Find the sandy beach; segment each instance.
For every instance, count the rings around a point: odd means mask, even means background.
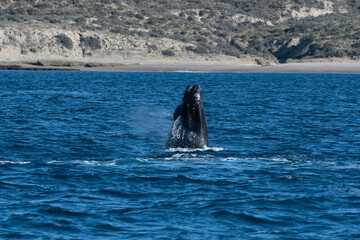
[[[85,71],[102,71],[125,72],[211,72],[237,72],[250,73],[283,72],[297,72],[302,73],[306,72],[313,73],[325,73],[329,72],[338,73],[360,73],[360,61],[342,62],[316,62],[294,63],[289,63],[266,66],[237,62],[205,61],[148,61],[118,61],[114,62],[96,61],[87,62],[85,61],[57,61],[29,62],[23,62],[19,61],[11,62],[0,62],[0,69],[7,70],[52,70]]]
[[[261,66],[249,64],[242,64],[230,62],[226,63],[220,62],[143,62],[143,63],[123,65],[124,66],[115,66],[109,67],[105,66],[101,67],[95,67],[89,68],[83,67],[78,69],[85,71],[114,71],[137,72],[172,72],[177,71],[208,72],[234,72],[255,73],[278,72],[303,72],[318,73],[333,72],[344,73],[349,72],[356,73],[360,73],[360,62],[346,63],[291,63],[268,66]]]

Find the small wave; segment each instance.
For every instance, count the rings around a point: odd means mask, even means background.
[[[169,157],[165,157],[163,160],[169,161],[174,160],[206,160],[213,159],[216,157],[212,155],[206,155],[188,154],[184,154],[178,153]]]
[[[100,165],[103,166],[111,166],[116,165],[116,161],[115,160],[107,161],[86,160],[84,161],[80,160],[66,161],[60,161],[55,160],[47,162],[47,164],[54,165],[61,165],[76,164],[80,164],[96,166]]]
[[[271,224],[279,224],[279,222],[269,218],[265,216],[247,213],[235,213],[231,211],[225,210],[217,210],[219,211],[215,211],[212,213],[215,217],[232,218],[236,218],[236,219],[252,223],[262,224],[260,223]]]
[[[297,181],[302,182],[303,180],[303,178],[302,177],[298,177],[290,175],[286,175],[288,176],[285,176],[285,179],[289,181]]]
[[[15,165],[20,165],[29,164],[32,162],[28,161],[19,161],[21,162],[13,161],[0,161],[0,165],[10,165],[8,164]]]
[[[346,165],[344,166],[334,166],[335,169],[345,170],[348,169],[352,170],[353,169],[357,169],[355,170],[360,169],[360,165]]]
[[[206,155],[201,154],[197,154],[193,152],[176,152],[175,154],[168,156],[146,157],[140,158],[140,157],[135,160],[142,161],[203,161],[215,161],[240,160],[238,159],[233,159],[221,157],[209,154],[204,154]]]
[[[115,160],[112,160],[108,161],[81,161],[79,162],[87,165],[91,165],[100,166],[98,165],[105,166],[112,166],[117,165]]]
[[[62,161],[53,160],[48,162],[47,163],[47,164],[60,165],[62,165],[66,163]]]
[[[175,153],[172,155],[167,155],[151,157],[139,157],[135,159],[138,161],[227,161],[231,162],[248,161],[260,161],[281,162],[290,162],[292,161],[286,158],[277,157],[261,158],[257,157],[257,158],[236,157],[220,156],[209,154],[204,154],[202,153],[208,150],[200,149],[187,149],[176,148],[172,149],[169,149],[164,152],[171,153]],[[212,151],[221,151],[225,149],[219,148]],[[199,154],[196,153],[199,152]]]
[[[266,161],[281,162],[289,162],[290,160],[286,158],[276,157],[271,157],[267,158],[252,158],[252,159],[250,158],[245,160],[261,160]]]
[[[97,166],[113,166],[127,164],[136,162],[138,160],[122,159],[117,159],[113,160],[102,160],[104,161],[98,160],[79,160],[65,161],[61,161],[55,160],[47,162],[47,164],[54,165],[69,165],[76,164],[80,165]]]

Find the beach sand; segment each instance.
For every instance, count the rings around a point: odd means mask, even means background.
[[[235,62],[205,61],[201,62],[197,61],[125,61],[111,62],[95,61],[89,62],[81,61],[53,62],[49,61],[44,64],[17,62],[4,62],[0,63],[0,69],[23,70],[62,70],[85,71],[101,71],[124,72],[208,72],[233,72],[256,73],[276,72],[323,73],[329,72],[338,73],[360,73],[360,61],[344,62],[325,62],[289,63],[265,66]]]
[[[307,72],[314,73],[337,72],[347,72],[360,73],[360,62],[336,63],[291,63],[268,66],[262,66],[247,64],[242,64],[230,62],[226,63],[220,62],[145,62],[147,63],[131,64],[119,66],[106,67],[108,66],[87,68],[79,68],[83,71],[113,71],[136,72],[172,72],[176,71],[207,72],[239,72],[250,73],[283,72]]]

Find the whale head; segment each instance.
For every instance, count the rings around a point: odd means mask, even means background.
[[[174,113],[174,123],[169,138],[167,145],[171,147],[202,148],[209,145],[207,125],[205,114],[203,101],[201,89],[199,85],[191,85],[186,88],[181,104],[177,108]]]

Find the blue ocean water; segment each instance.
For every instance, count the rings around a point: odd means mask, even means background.
[[[210,73],[133,73],[0,71],[0,238],[7,239],[355,239],[360,237],[360,74],[296,74],[292,73],[272,74]],[[165,151],[165,142],[172,123],[172,113],[180,102],[185,88],[188,84],[200,84],[202,88],[211,148],[203,151],[181,149]]]

